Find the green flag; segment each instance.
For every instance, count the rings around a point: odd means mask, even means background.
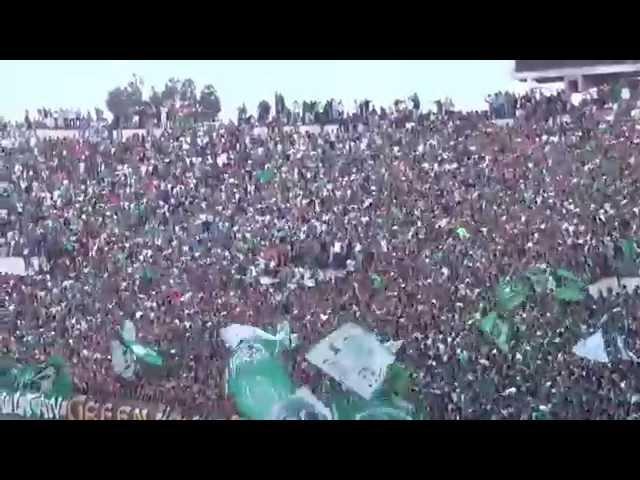
[[[635,241],[631,239],[624,239],[619,242],[619,245],[622,251],[622,257],[616,261],[618,274],[621,276],[638,276],[638,250]]]
[[[277,345],[268,340],[254,338],[254,339],[241,342],[234,352],[229,362],[227,373],[227,392],[234,400],[237,409],[242,417],[255,420],[264,420],[271,419],[275,409],[289,399],[294,393],[295,389],[283,362],[276,353]]]
[[[396,397],[404,399],[409,396],[411,389],[411,379],[410,372],[404,367],[397,363],[394,363],[388,367],[384,383],[384,387]]]
[[[357,395],[349,394],[342,394],[335,397],[331,406],[332,410],[333,418],[339,420],[413,420],[411,411],[399,407],[386,398],[373,398],[367,401]]]
[[[294,410],[301,414],[307,408],[302,405],[309,403],[309,398],[295,398],[295,388],[281,355],[284,350],[292,348],[296,343],[296,336],[292,335],[288,322],[284,322],[278,325],[275,336],[252,326],[233,324],[220,330],[220,336],[228,347],[233,350],[227,369],[227,394],[233,398],[238,411],[243,418],[258,420],[264,420],[276,418],[290,418]]]
[[[545,411],[541,410],[538,410],[532,413],[532,420],[549,420],[551,419],[549,413]]]
[[[498,285],[496,298],[498,310],[503,313],[509,312],[517,308],[525,302],[529,294],[529,290],[528,286],[525,282],[519,281],[504,280]]]
[[[123,370],[127,370],[132,374],[131,365],[125,366],[131,359],[126,359],[133,354],[133,358],[149,366],[158,367],[162,367],[164,363],[162,356],[155,350],[142,344],[136,340],[136,330],[135,326],[131,320],[126,320],[121,330],[119,338],[112,343],[112,362],[114,365],[114,369],[118,374],[122,374]]]
[[[490,312],[487,316],[481,319],[479,326],[480,330],[490,337],[503,352],[508,352],[509,348],[509,344],[512,334],[510,324],[504,320],[500,318],[496,312]]]
[[[15,360],[16,359],[6,356],[0,358],[0,391],[13,391],[15,387],[16,374],[20,366]]]
[[[579,302],[585,299],[586,294],[585,290],[578,287],[574,285],[566,287],[561,287],[557,288],[554,294],[557,299],[562,301],[569,302]]]
[[[612,86],[611,93],[612,103],[618,103],[621,99],[622,85],[618,82],[617,82]]]
[[[536,293],[543,293],[547,291],[549,283],[549,276],[543,268],[534,268],[529,270],[526,274],[530,281]]]
[[[319,401],[307,387],[302,387],[286,400],[276,406],[271,414],[270,419],[279,420],[328,420],[332,419],[332,412],[323,403]]]
[[[625,239],[620,241],[620,245],[622,249],[625,261],[634,262],[636,261],[638,254],[638,249],[634,240],[630,239]]]
[[[137,359],[148,364],[161,367],[163,364],[163,360],[157,351],[141,344],[136,342],[127,342],[126,346],[131,350]]]
[[[556,277],[557,276],[559,281],[565,282],[571,282],[577,284],[584,284],[575,274],[565,269],[559,268],[555,270]]]
[[[29,365],[14,369],[14,391],[19,391],[42,394],[48,397],[57,397],[66,399],[70,398],[73,392],[73,385],[71,377],[65,362],[61,357],[53,356],[46,362],[37,366]]]
[[[455,231],[458,236],[461,240],[464,240],[470,237],[470,235],[467,230],[463,227],[458,227]]]
[[[586,284],[570,271],[563,269],[556,269],[553,274],[557,286],[554,293],[556,299],[566,302],[581,302],[586,296]]]
[[[269,169],[266,169],[259,171],[257,175],[258,181],[263,184],[271,182],[275,177],[275,173],[273,170]]]
[[[40,374],[40,375],[35,378],[40,378],[41,385],[46,386],[45,383],[46,378],[44,375],[44,370],[48,369],[52,369],[51,374],[53,377],[50,384],[51,388],[42,392],[51,397],[70,398],[73,392],[73,385],[72,378],[65,360],[61,357],[57,356],[52,356],[45,364]]]
[[[372,274],[371,277],[372,285],[374,289],[382,289],[384,286],[384,281],[382,277],[376,274]]]
[[[340,391],[334,386],[331,398],[332,417],[337,420],[419,420],[424,419],[423,408],[410,400],[410,378],[404,367],[394,364],[389,367],[384,384],[374,392],[371,399],[367,400],[360,396],[352,393]]]
[[[145,267],[142,272],[141,275],[141,279],[145,282],[151,282],[155,276],[151,268],[147,267]]]

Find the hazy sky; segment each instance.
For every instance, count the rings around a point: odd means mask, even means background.
[[[275,90],[281,91],[289,105],[295,100],[326,100],[330,98],[343,99],[346,109],[352,109],[354,99],[371,99],[375,105],[389,106],[395,98],[405,98],[414,92],[418,93],[423,105],[449,95],[459,108],[483,108],[485,95],[507,88],[514,89],[516,83],[511,79],[512,61],[462,60],[416,61],[360,61],[278,60],[250,61],[246,60],[202,61],[60,61],[50,60],[45,61],[0,61],[0,86],[5,93],[0,100],[0,115],[8,119],[22,119],[26,108],[33,112],[40,107],[55,108],[59,107],[80,108],[84,111],[98,106],[106,110],[105,103],[107,92],[116,86],[124,85],[135,72],[144,79],[147,92],[152,85],[161,90],[169,77],[192,78],[199,89],[208,82],[215,86],[221,99],[223,118],[235,118],[237,108],[244,100],[249,111],[254,113],[259,100],[266,99],[272,104]]]

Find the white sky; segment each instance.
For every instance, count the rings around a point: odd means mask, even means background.
[[[484,99],[487,94],[507,89],[516,90],[519,85],[510,77],[514,61],[476,60],[403,61],[323,60],[291,60],[155,61],[133,60],[122,61],[88,60],[59,61],[55,60],[37,61],[0,61],[0,86],[5,93],[0,100],[0,115],[13,120],[23,118],[25,109],[29,109],[33,116],[37,108],[80,108],[84,111],[98,106],[106,111],[105,102],[107,91],[119,85],[125,85],[135,72],[144,79],[147,91],[152,85],[161,90],[169,77],[192,78],[199,89],[207,83],[214,84],[222,102],[222,118],[235,118],[237,108],[244,100],[250,113],[255,113],[258,102],[264,98],[272,104],[275,90],[281,92],[289,106],[295,100],[326,100],[330,98],[342,99],[347,109],[352,109],[354,100],[371,99],[375,105],[389,106],[397,98],[404,98],[417,91],[424,109],[428,103],[447,96],[452,98],[457,107],[465,109],[485,109]]]

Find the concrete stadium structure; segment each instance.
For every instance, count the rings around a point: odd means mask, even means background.
[[[640,76],[640,60],[516,60],[513,75],[515,79],[523,81],[531,81],[539,83],[564,82],[566,91],[579,92],[620,79],[627,79],[630,84],[637,83]]]

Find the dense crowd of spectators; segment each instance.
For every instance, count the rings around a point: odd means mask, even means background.
[[[4,353],[29,362],[59,353],[70,363],[77,389],[99,398],[138,397],[178,406],[187,417],[229,418],[235,413],[223,387],[227,354],[217,330],[230,323],[245,323],[268,329],[287,318],[302,344],[289,358],[295,379],[321,396],[325,377],[303,360],[309,347],[349,319],[381,334],[405,341],[398,358],[414,368],[430,419],[529,418],[543,410],[551,418],[628,418],[640,412],[640,373],[636,364],[595,364],[575,356],[570,350],[609,310],[619,307],[635,323],[640,317],[640,295],[614,295],[565,307],[549,299],[525,307],[516,314],[518,337],[508,354],[499,350],[478,330],[475,313],[487,310],[494,287],[501,278],[541,263],[564,267],[591,281],[617,273],[607,244],[622,236],[637,236],[640,192],[640,134],[624,106],[633,100],[588,99],[574,106],[561,92],[554,100],[534,96],[512,97],[508,107],[522,112],[509,127],[497,127],[487,113],[453,111],[450,101],[431,115],[397,107],[383,113],[367,108],[341,116],[341,129],[316,135],[273,125],[265,136],[255,136],[248,125],[222,124],[205,129],[168,130],[159,138],[136,136],[121,142],[41,139],[22,131],[2,160],[10,168],[17,214],[5,237],[10,254],[26,257],[32,275],[10,282],[10,335],[2,337]],[[167,359],[166,369],[143,373],[132,383],[115,377],[110,362],[110,342],[126,318],[135,322],[140,340],[158,348]],[[453,232],[463,226],[470,236],[462,240]],[[383,285],[371,285],[374,273]]]

